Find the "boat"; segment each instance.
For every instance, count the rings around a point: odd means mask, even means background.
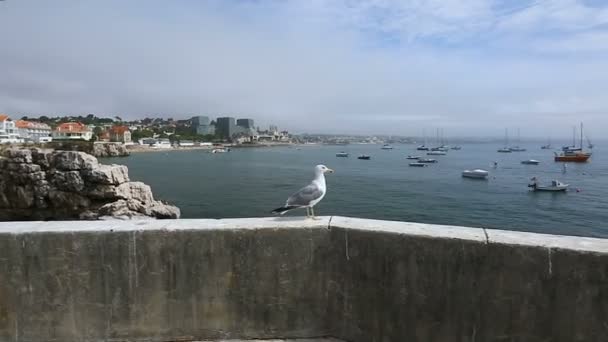
[[[343,151],[342,152],[336,153],[336,157],[348,157],[349,155],[349,154]]]
[[[508,148],[509,143],[508,136],[508,129],[505,129],[505,142],[504,147],[497,150],[497,152],[502,153],[509,153],[513,152],[509,146]]]
[[[585,152],[583,149],[583,122],[580,125],[580,147],[576,147],[574,144],[571,146],[566,146],[562,148],[562,154],[555,153],[554,161],[559,162],[587,162],[591,156],[591,152]]]
[[[420,162],[412,162],[414,163],[409,163],[409,166],[412,167],[427,167],[428,165],[428,164]]]
[[[362,155],[358,156],[358,159],[365,160],[370,160],[371,158],[371,156],[367,155]]]
[[[542,186],[538,184],[538,180],[535,176],[531,179],[532,183],[527,185],[529,186],[528,187],[532,188],[532,191],[541,191],[556,192],[560,192],[567,191],[569,184],[565,184],[560,182],[557,180],[553,180],[550,185],[548,185]]]
[[[437,163],[437,160],[435,159],[423,158],[421,158],[417,161],[420,163]]]
[[[423,129],[423,135],[424,143],[416,148],[418,149],[416,150],[423,151],[428,151],[430,147],[426,146],[427,142],[426,134],[426,130]]]
[[[425,154],[429,155],[446,155],[447,153],[448,152],[437,150],[432,150],[434,151],[430,151]]]
[[[411,160],[417,160],[421,158],[420,156],[415,156],[409,155],[405,158]]]
[[[461,150],[461,146],[453,146],[449,149],[454,150]]]
[[[462,173],[462,177],[468,178],[479,179],[487,179],[489,172],[485,170],[480,169],[477,169],[473,170],[464,170]]]
[[[212,150],[211,149],[211,153],[225,153],[230,151],[230,149],[222,148],[216,148]]]
[[[530,160],[525,160],[521,162],[521,164],[530,165],[537,165],[541,162],[540,161],[533,159],[528,159]]]
[[[547,144],[541,146],[541,149],[552,149],[551,143],[551,139],[548,139],[548,140]]]
[[[512,152],[511,148],[507,147],[503,147],[505,148],[501,148],[497,150],[497,152],[502,153],[510,153]]]
[[[381,148],[381,149],[386,150],[391,150],[394,148],[389,144],[384,144]]]
[[[512,152],[522,152],[526,151],[526,149],[519,146],[521,140],[520,137],[520,132],[519,127],[517,133],[518,133],[518,137],[517,142],[519,144],[510,148]]]
[[[447,152],[449,149],[449,147],[444,145],[440,146],[432,148],[431,147],[431,151],[438,152]]]

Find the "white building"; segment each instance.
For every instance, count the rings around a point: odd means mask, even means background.
[[[26,141],[31,141],[39,143],[43,143],[52,141],[51,132],[51,128],[47,124],[30,121],[23,120],[19,120],[15,122],[15,124],[20,138]]]
[[[52,133],[53,140],[82,140],[89,141],[92,137],[93,132],[90,128],[83,124],[78,122],[69,122],[60,124]]]
[[[6,115],[0,114],[0,143],[17,143],[22,142],[17,131],[15,123]]]

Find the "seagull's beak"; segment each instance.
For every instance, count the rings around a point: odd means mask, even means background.
[[[334,173],[334,170],[332,169],[327,168],[326,172],[330,173]]]

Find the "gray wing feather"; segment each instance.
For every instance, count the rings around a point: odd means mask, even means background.
[[[293,206],[307,206],[311,202],[319,198],[323,195],[323,191],[317,186],[313,183],[301,189],[288,198],[286,205]]]

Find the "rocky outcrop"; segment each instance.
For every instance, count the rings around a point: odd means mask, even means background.
[[[130,154],[125,145],[116,143],[93,143],[92,155],[96,157],[116,157],[129,156]]]
[[[71,151],[58,151],[39,149],[22,149],[12,148],[5,150],[0,160],[0,220],[54,220],[77,219],[102,219],[113,218],[126,219],[139,217],[168,218],[179,218],[180,212],[177,207],[155,200],[150,187],[142,182],[130,182],[127,167],[122,165],[101,165],[96,158],[83,152]]]

